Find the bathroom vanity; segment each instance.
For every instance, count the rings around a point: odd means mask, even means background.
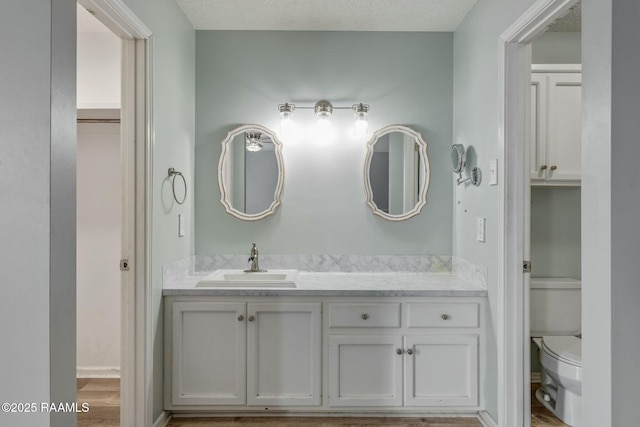
[[[196,287],[197,279],[186,280],[172,287],[165,287],[165,408],[171,412],[226,413],[290,412],[309,413],[424,413],[428,412],[475,413],[482,408],[481,390],[484,341],[485,290],[447,274],[373,273],[301,273],[294,288]]]

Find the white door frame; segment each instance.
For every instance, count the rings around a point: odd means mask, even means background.
[[[499,147],[502,182],[500,189],[500,247],[498,289],[498,409],[499,425],[505,427],[530,426],[529,302],[528,284],[523,273],[523,264],[525,253],[525,219],[529,180],[528,149],[530,123],[530,105],[531,41],[546,30],[547,26],[573,6],[578,0],[538,0],[504,32],[499,36]]]
[[[128,259],[129,270],[122,272],[121,293],[121,346],[120,425],[124,427],[152,426],[153,406],[152,401],[153,365],[151,303],[151,221],[153,124],[152,93],[153,38],[151,30],[120,0],[78,0],[79,4],[92,11],[101,22],[122,39],[122,69],[121,126],[123,205],[122,258]]]

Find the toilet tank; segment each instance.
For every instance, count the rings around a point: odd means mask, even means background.
[[[530,331],[531,337],[537,337],[553,335],[558,336],[565,335],[576,336],[581,334],[581,280],[566,278],[530,278]]]

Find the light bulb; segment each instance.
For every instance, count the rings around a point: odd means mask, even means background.
[[[365,116],[360,116],[358,117],[357,117],[354,123],[354,129],[353,127],[354,135],[357,138],[364,138],[367,136],[368,130],[368,122]]]
[[[327,143],[332,141],[335,137],[335,129],[333,125],[330,120],[326,117],[320,117],[315,124],[314,133],[315,140],[320,143]]]
[[[278,133],[280,137],[284,140],[290,140],[295,138],[295,123],[293,122],[292,115],[296,105],[285,103],[278,106],[281,118]]]
[[[369,110],[369,106],[366,104],[360,103],[352,105],[352,111],[353,109],[355,119],[354,128],[354,136],[357,138],[362,138],[366,137],[368,131],[368,127],[367,114]]]

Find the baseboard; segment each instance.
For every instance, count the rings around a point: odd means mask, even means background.
[[[76,374],[76,378],[120,378],[120,367],[77,367]]]
[[[153,424],[153,427],[166,427],[172,418],[170,413],[166,411],[163,411]]]
[[[478,418],[483,425],[483,426],[488,427],[498,427],[498,425],[493,418],[489,415],[487,411],[480,411],[478,415]]]

